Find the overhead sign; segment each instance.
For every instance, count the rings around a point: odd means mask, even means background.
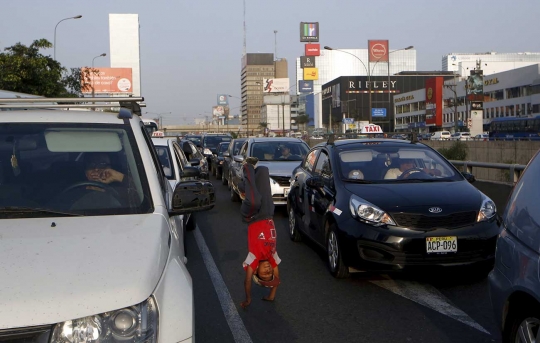
[[[389,58],[389,45],[388,40],[368,40],[369,58],[369,62],[388,62]]]
[[[320,44],[305,44],[305,56],[320,56]]]
[[[225,111],[225,110],[224,106],[213,106],[213,110],[212,113],[214,117],[216,117],[224,115]]]
[[[479,101],[475,101],[471,102],[471,110],[483,110],[483,102]]]
[[[228,104],[228,96],[224,94],[218,94],[217,97],[217,105],[222,105],[227,106]]]
[[[319,23],[317,22],[301,22],[300,25],[300,42],[319,42]]]
[[[379,125],[371,124],[367,124],[369,125],[365,125],[362,129],[362,133],[383,133],[383,131]]]
[[[288,92],[289,88],[290,88],[289,83],[289,78],[275,78],[271,79],[263,79],[263,92],[266,93],[281,93]]]
[[[298,91],[301,93],[310,93],[314,91],[313,82],[312,80],[306,81],[308,80],[299,80],[298,83]]]
[[[318,80],[318,68],[304,68],[303,71],[303,79],[306,80]]]
[[[91,68],[86,67],[81,69],[81,92],[87,94],[91,94],[93,88],[95,94],[102,94],[121,93],[132,94],[133,90],[132,85],[132,68],[94,68],[94,72]]]
[[[301,56],[300,58],[300,62],[301,68],[311,68],[316,67],[315,62],[315,57],[311,56]]]
[[[343,124],[354,124],[354,118],[343,118],[342,121]]]
[[[386,108],[372,108],[372,117],[386,117]]]
[[[468,100],[473,101],[483,101],[483,95],[484,91],[483,90],[484,83],[483,70],[471,70],[470,75],[467,81]]]
[[[426,125],[433,125],[441,127],[443,124],[442,111],[443,103],[442,99],[443,95],[443,81],[444,81],[442,77],[433,77],[435,78],[430,78],[425,81],[426,99]]]

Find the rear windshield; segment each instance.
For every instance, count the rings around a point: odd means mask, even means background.
[[[204,147],[217,147],[218,144],[222,142],[230,142],[232,138],[229,136],[205,136],[204,139],[203,143]]]

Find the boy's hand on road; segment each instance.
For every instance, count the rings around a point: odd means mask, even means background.
[[[241,307],[245,309],[246,308],[248,307],[246,306],[249,306],[251,302],[251,300],[247,300],[241,303]]]

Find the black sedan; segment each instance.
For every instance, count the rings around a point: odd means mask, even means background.
[[[469,265],[477,263],[485,273],[492,268],[497,236],[500,230],[497,224],[497,214],[494,202],[469,183],[475,180],[471,174],[461,173],[437,152],[426,145],[393,139],[366,139],[362,140],[344,140],[320,144],[314,147],[293,173],[288,197],[289,229],[291,239],[298,242],[303,236],[311,239],[326,250],[330,272],[337,278],[348,277],[350,267],[354,270],[399,270],[411,267]]]
[[[217,180],[221,180],[222,178],[223,167],[224,159],[223,153],[228,149],[230,142],[222,142],[217,145],[216,152],[212,154],[211,161],[211,173],[215,176]]]

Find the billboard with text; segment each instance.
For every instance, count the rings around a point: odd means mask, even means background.
[[[443,123],[442,116],[443,94],[443,77],[436,77],[425,80],[426,100],[426,124],[433,125],[441,127]]]
[[[320,56],[320,44],[305,44],[305,56]]]
[[[85,94],[91,94],[93,88],[94,90],[95,94],[104,94],[121,93],[130,94],[133,92],[132,75],[132,68],[95,68],[92,72],[92,68],[84,67],[86,68],[81,68],[81,75],[83,78],[81,81],[81,92]]]
[[[300,42],[318,42],[319,40],[319,23],[317,22],[301,22],[300,25]]]
[[[289,84],[289,78],[274,78],[272,79],[263,79],[263,92],[268,93],[277,93],[288,92],[290,87]]]
[[[369,62],[389,62],[389,45],[388,40],[369,40],[368,42],[369,58]]]
[[[306,80],[318,80],[318,68],[304,68],[303,71],[303,79]]]
[[[312,80],[299,80],[298,83],[298,91],[301,93],[310,93],[314,91],[314,84]]]

